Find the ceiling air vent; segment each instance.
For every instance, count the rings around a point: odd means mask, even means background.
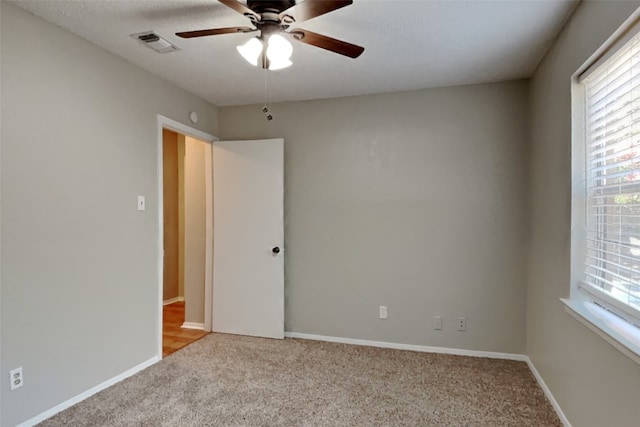
[[[135,38],[146,46],[154,50],[159,53],[166,53],[178,50],[180,49],[152,31],[148,31],[142,33],[132,34],[131,37]]]

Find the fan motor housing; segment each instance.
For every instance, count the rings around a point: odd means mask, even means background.
[[[250,9],[259,14],[266,12],[274,12],[279,13],[283,11],[288,9],[296,4],[295,0],[247,0],[247,5]]]

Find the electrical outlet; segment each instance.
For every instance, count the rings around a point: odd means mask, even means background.
[[[462,316],[459,316],[457,319],[457,330],[460,331],[466,331],[467,329],[466,321],[466,317]]]
[[[433,329],[436,330],[442,330],[442,317],[440,316],[433,316]]]
[[[387,306],[380,306],[379,309],[379,318],[382,319],[387,319]]]
[[[10,390],[14,390],[22,386],[24,381],[23,376],[23,369],[24,368],[20,367],[10,371],[9,376],[10,374]]]

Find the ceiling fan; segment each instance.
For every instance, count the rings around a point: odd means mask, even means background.
[[[248,0],[246,5],[236,0],[219,0],[220,2],[246,17],[251,21],[252,27],[235,27],[179,32],[175,35],[184,38],[191,38],[234,33],[250,33],[259,31],[260,35],[251,39],[244,45],[237,48],[240,53],[244,58],[255,66],[260,62],[262,68],[273,70],[284,68],[291,65],[290,57],[292,52],[292,47],[283,35],[291,37],[303,43],[325,49],[332,52],[352,58],[356,58],[362,54],[364,48],[359,46],[306,30],[299,28],[290,28],[291,26],[336,10],[352,4],[353,0],[305,0],[298,3],[294,0]]]

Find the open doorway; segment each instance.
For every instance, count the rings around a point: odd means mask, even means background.
[[[211,146],[210,142],[175,129],[163,127],[162,132],[162,240],[163,255],[162,276],[162,357],[166,356],[205,336],[210,330],[210,315],[204,314],[211,309],[207,302],[210,297],[211,257],[211,225],[212,205],[211,188],[212,184],[211,157]]]
[[[158,151],[158,201],[158,281],[157,354],[161,359],[163,351],[164,258],[164,228],[163,133],[167,130],[205,142],[205,213],[204,322],[200,330],[283,339],[284,335],[284,223],[283,219],[284,171],[284,139],[262,140],[224,141],[158,114],[157,119]],[[184,282],[185,316],[180,331],[203,320],[190,320],[188,285]],[[189,256],[185,253],[185,271]]]

